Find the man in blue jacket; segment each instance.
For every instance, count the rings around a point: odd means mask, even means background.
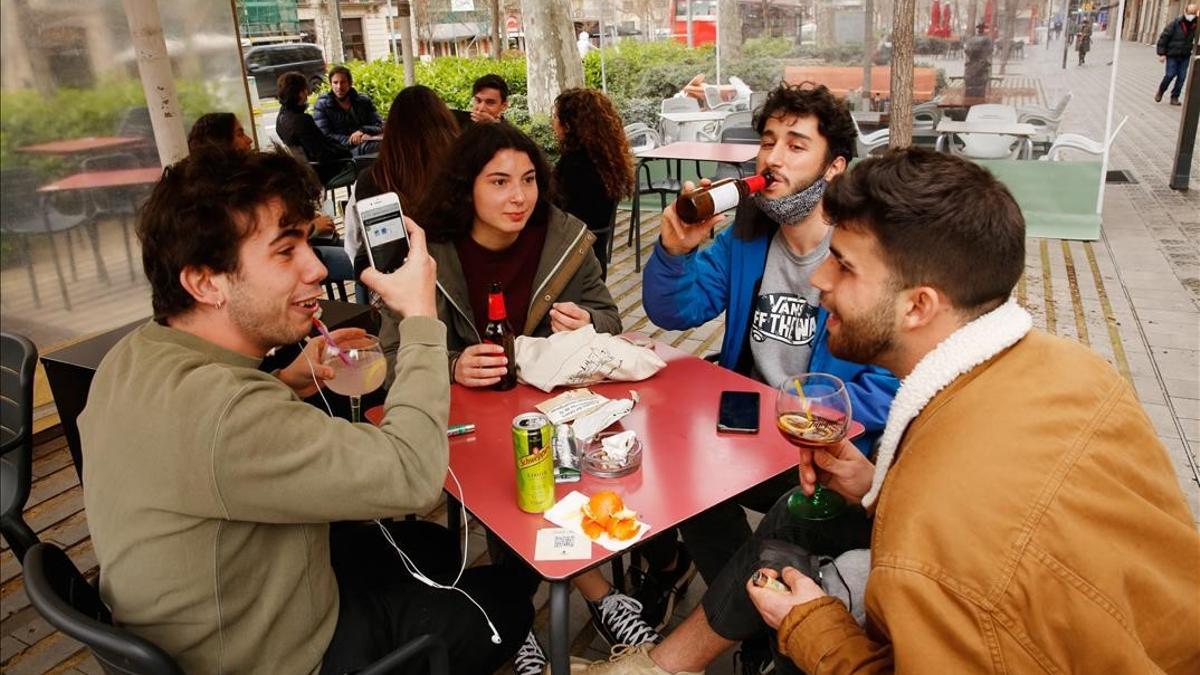
[[[351,150],[355,157],[378,152],[379,141],[371,138],[382,134],[383,123],[371,99],[358,93],[353,87],[352,75],[347,67],[338,64],[329,71],[330,91],[319,97],[314,107],[314,117],[317,125],[324,135]]]
[[[831,229],[819,204],[827,183],[845,170],[855,148],[856,129],[847,107],[824,86],[807,83],[796,86],[782,85],[771,92],[754,120],[761,139],[756,171],[770,171],[773,178],[766,189],[740,204],[734,223],[705,248],[699,247],[725,218],[722,214],[696,225],[682,224],[671,205],[664,211],[660,238],[644,271],[643,303],[648,316],[656,325],[671,330],[691,329],[725,313],[725,329],[719,364],[774,387],[798,373],[812,372],[831,373],[846,382],[854,418],[866,426],[866,433],[854,443],[866,454],[884,427],[899,381],[887,370],[837,359],[828,350],[826,324],[833,319],[818,305],[818,293],[808,278],[828,256]],[[797,472],[786,472],[694,517],[680,526],[685,547],[711,590],[724,565],[752,535],[743,506],[763,513],[799,483]],[[863,518],[852,518],[852,537],[869,538],[869,527]],[[638,598],[651,610],[656,600],[641,592]],[[845,528],[835,521],[828,528]]]

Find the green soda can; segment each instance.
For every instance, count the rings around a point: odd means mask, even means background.
[[[531,513],[541,513],[552,507],[555,501],[555,487],[552,449],[553,427],[545,415],[538,413],[526,413],[516,417],[512,423],[514,452],[516,461],[517,499],[519,509]]]

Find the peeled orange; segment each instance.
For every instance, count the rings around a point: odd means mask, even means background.
[[[613,520],[607,530],[608,534],[615,539],[622,541],[628,540],[636,536],[640,529],[639,523],[634,519],[624,519],[622,520]]]
[[[586,536],[593,540],[597,539],[605,532],[605,528],[595,521],[585,515],[582,520],[582,528]]]
[[[604,528],[608,528],[615,514],[624,510],[624,505],[620,496],[613,491],[601,491],[592,496],[588,503],[582,507],[583,514],[592,519]]]

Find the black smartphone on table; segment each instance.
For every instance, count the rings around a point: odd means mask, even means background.
[[[717,427],[719,431],[725,432],[754,434],[759,431],[760,396],[758,392],[723,391],[720,396],[719,410]]]

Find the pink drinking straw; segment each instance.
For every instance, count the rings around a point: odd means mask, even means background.
[[[327,341],[327,346],[333,350],[343,363],[347,366],[353,365],[349,358],[341,348],[335,342],[326,326],[322,323],[318,317],[313,317],[313,323],[321,334]]]

